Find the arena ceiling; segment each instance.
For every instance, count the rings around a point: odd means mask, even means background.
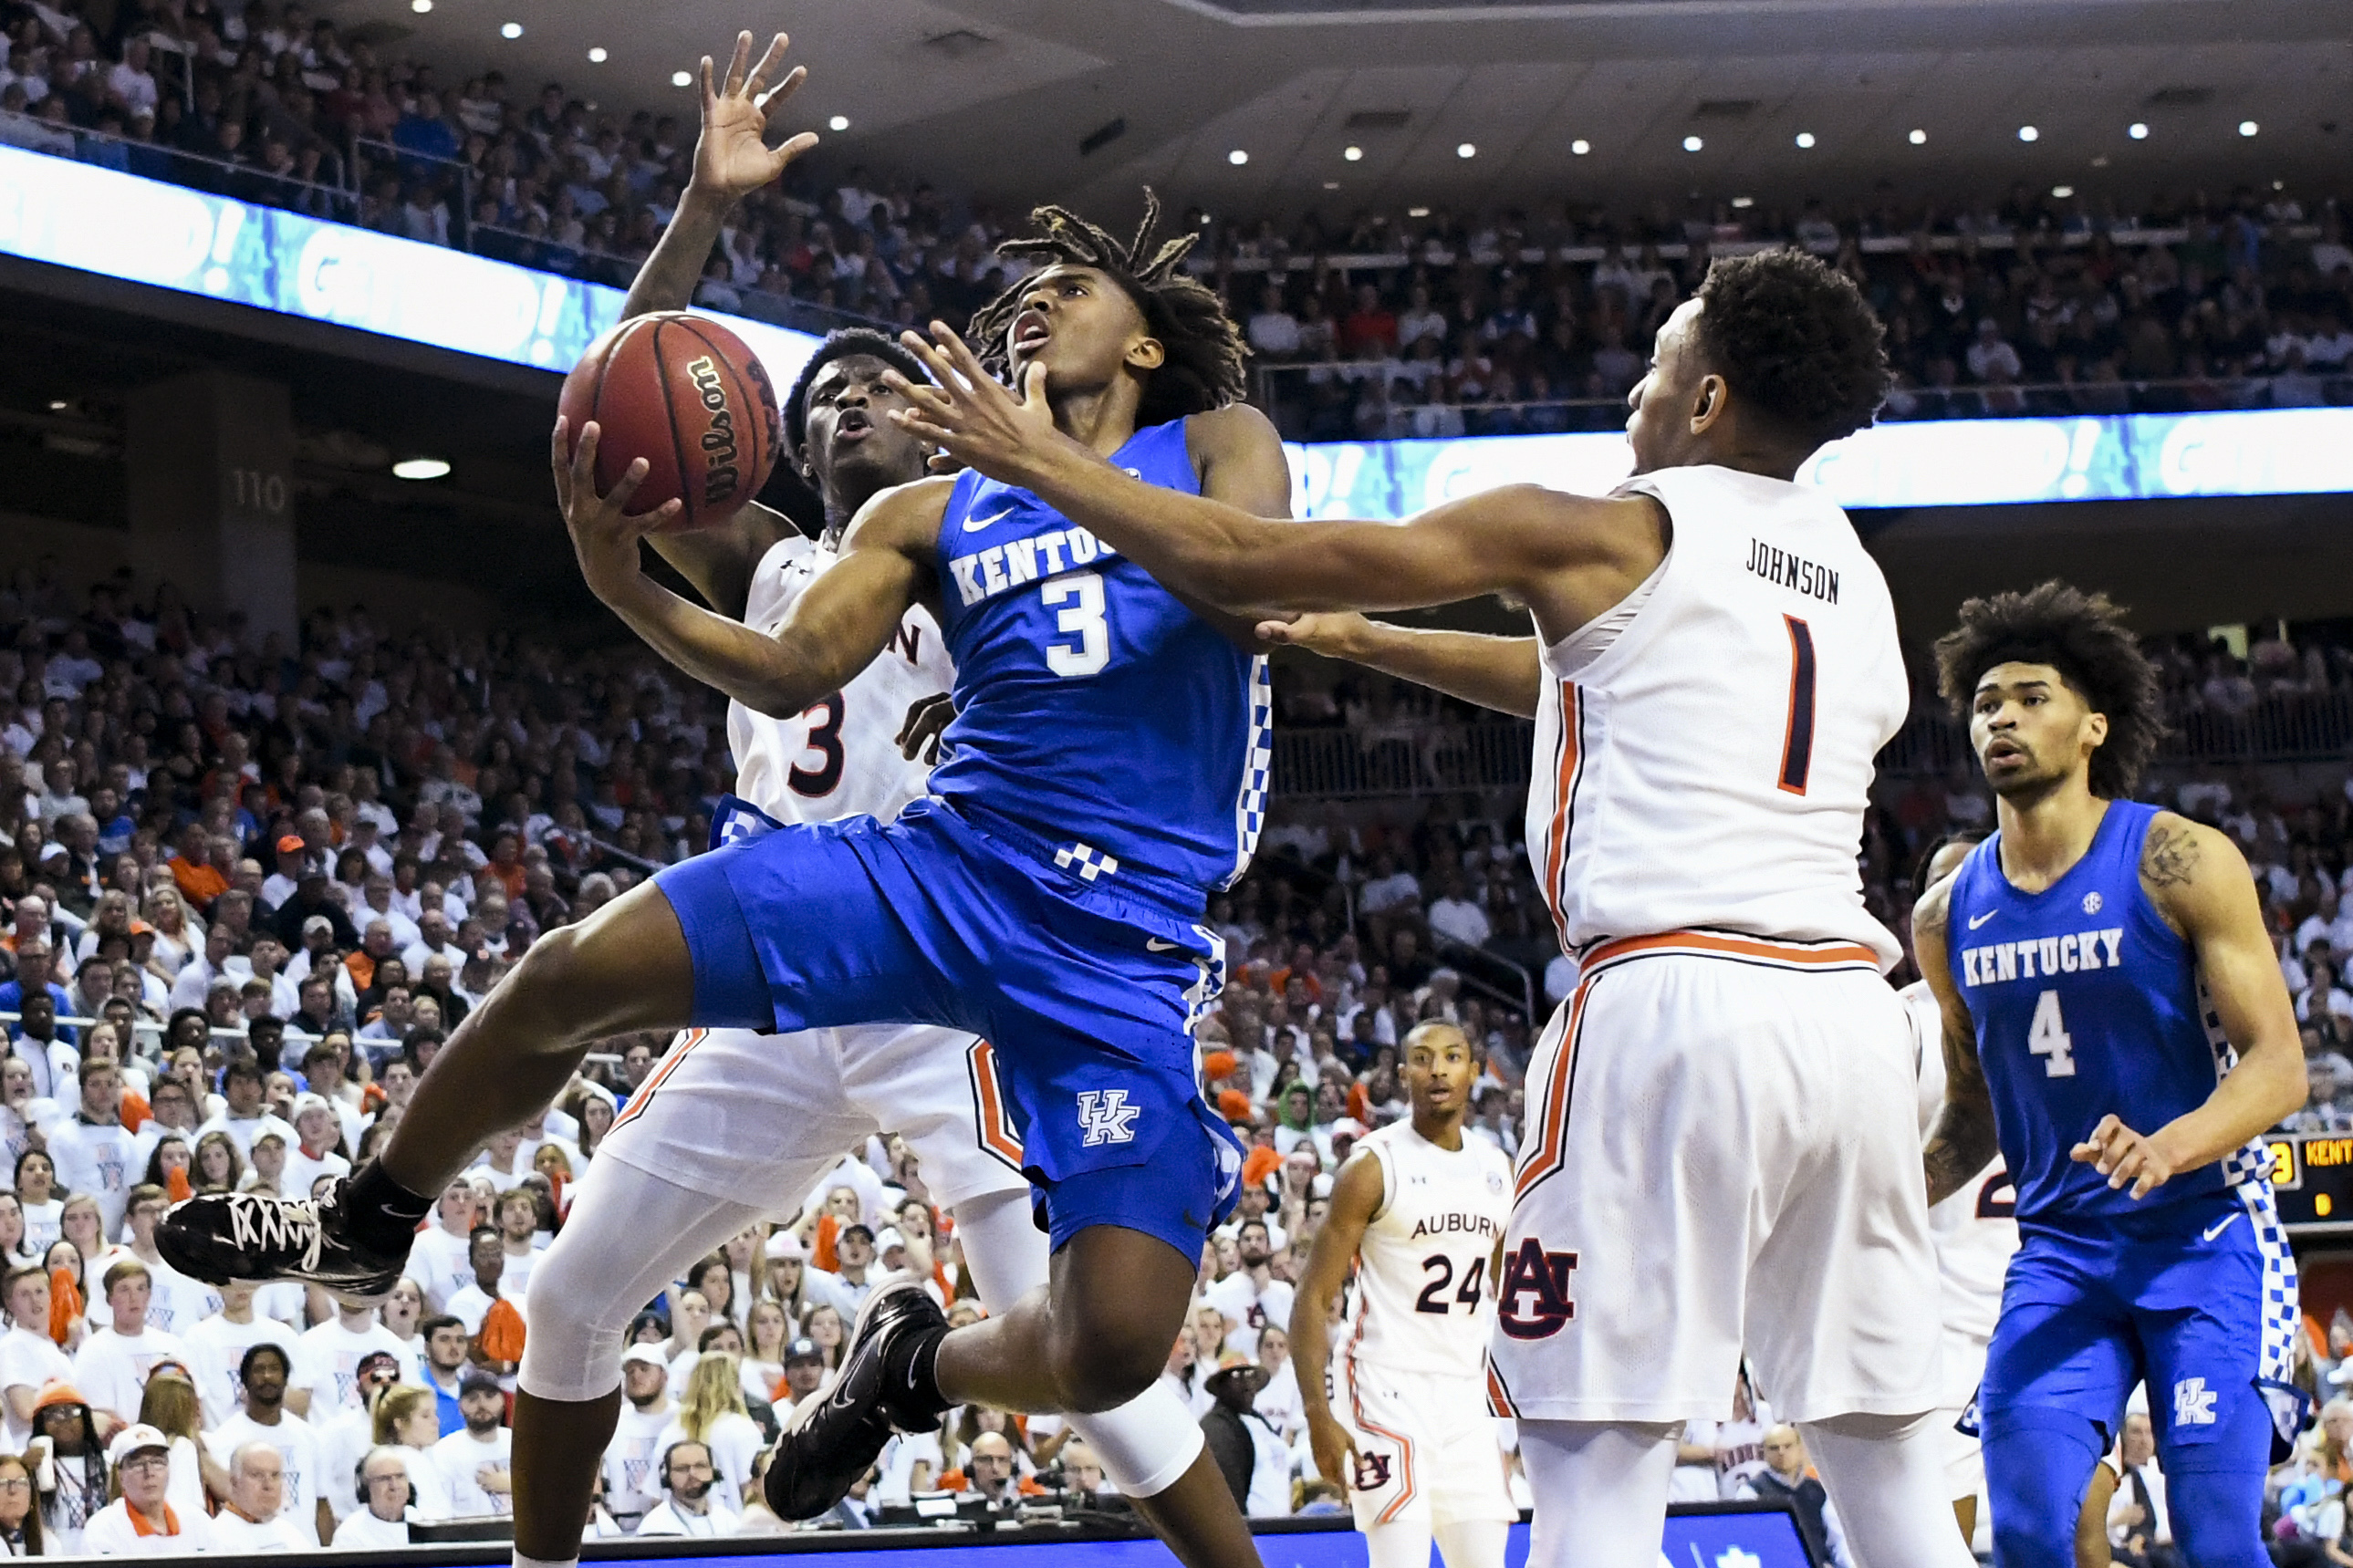
[[[1751,197],[1768,203],[1861,191],[1885,178],[1905,190],[1997,195],[2019,180],[2137,203],[2151,190],[2340,180],[2353,142],[2353,10],[2338,0],[822,0],[767,7],[700,0],[347,0],[322,9],[434,63],[453,83],[494,65],[525,95],[551,79],[611,113],[643,106],[691,117],[693,97],[670,79],[745,26],[790,29],[812,79],[788,117],[824,134],[820,171],[914,174],[1010,207],[1046,198],[1127,212],[1143,182],[1223,217],[1315,207],[1336,216],[1355,210]]]

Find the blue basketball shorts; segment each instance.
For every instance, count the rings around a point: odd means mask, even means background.
[[[2145,1381],[2159,1454],[2178,1455],[2221,1441],[2259,1442],[2281,1426],[2300,1426],[2302,1397],[2286,1382],[2297,1310],[2294,1263],[2268,1188],[2260,1183],[2118,1219],[2062,1226],[2021,1222],[2021,1246],[2011,1262],[1978,1399],[1979,1426],[1991,1436],[2013,1412],[2056,1411],[2079,1415],[2114,1438],[2135,1385]],[[2268,1403],[2273,1421],[2234,1420],[2247,1400]],[[2266,1458],[2252,1452],[2242,1461],[2260,1470]]]
[[[694,1026],[782,1032],[866,1023],[935,1024],[992,1040],[1041,1225],[1058,1249],[1081,1229],[1110,1224],[1159,1237],[1194,1261],[1238,1194],[1240,1145],[1199,1095],[1192,1027],[1223,986],[1223,943],[1203,922],[1199,890],[1113,861],[1082,843],[1053,843],[990,813],[931,798],[913,803],[891,825],[865,816],[817,826],[775,826],[663,870],[655,879],[680,919],[695,966]]]

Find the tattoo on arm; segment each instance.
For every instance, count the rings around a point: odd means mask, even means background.
[[[2160,889],[2188,884],[2196,873],[2200,849],[2196,837],[2189,829],[2171,827],[2160,823],[2152,826],[2145,842],[2140,870],[2152,888]]]

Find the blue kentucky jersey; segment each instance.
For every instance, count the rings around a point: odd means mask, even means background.
[[[2144,841],[2158,806],[2118,800],[2110,804],[2085,855],[2039,895],[2020,891],[2000,870],[1999,833],[1976,847],[1956,875],[1950,896],[1947,942],[1953,976],[1975,1023],[1979,1058],[1991,1091],[2000,1146],[2016,1187],[2018,1218],[2055,1223],[2135,1214],[2212,1195],[2261,1175],[2261,1154],[2253,1146],[2200,1169],[2179,1173],[2137,1203],[2070,1152],[2110,1112],[2144,1135],[2203,1104],[2235,1058],[2211,1007],[2191,947],[2165,921],[2142,888],[2139,868]]]
[[[1029,493],[966,471],[953,488],[939,533],[944,632],[956,667],[956,717],[946,732],[931,790],[954,802],[974,804],[1055,839],[1078,838],[1090,879],[1124,863],[1203,889],[1229,886],[1247,867],[1263,821],[1271,767],[1271,690],[1265,659],[1244,651],[1175,598],[1148,574]],[[1183,419],[1141,429],[1111,460],[1145,483],[1198,493]]]

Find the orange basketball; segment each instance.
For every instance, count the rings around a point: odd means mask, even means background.
[[[756,355],[737,336],[712,320],[689,312],[658,312],[623,321],[594,342],[564,383],[558,405],[575,451],[583,427],[592,420],[600,426],[596,478],[600,493],[610,490],[636,458],[645,458],[650,469],[630,502],[631,515],[642,515],[676,498],[684,504],[675,529],[689,530],[721,522],[755,497],[770,476],[779,447],[779,405],[775,387]]]

